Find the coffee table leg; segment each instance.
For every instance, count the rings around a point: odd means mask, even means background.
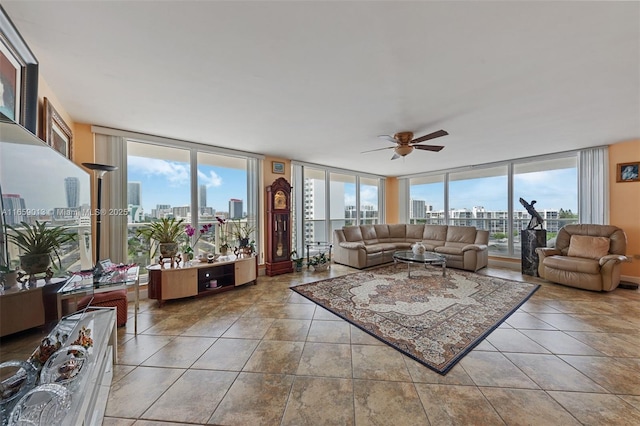
[[[408,278],[411,278],[410,271],[410,266],[411,262],[407,262],[408,270]]]
[[[446,277],[446,262],[442,262],[442,276],[445,277]]]

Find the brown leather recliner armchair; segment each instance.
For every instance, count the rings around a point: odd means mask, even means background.
[[[555,248],[536,248],[539,259],[538,272],[540,277],[553,282],[569,286],[596,291],[612,291],[617,287],[620,281],[620,264],[626,261],[626,235],[623,230],[617,227],[608,225],[575,224],[563,226],[558,233]]]

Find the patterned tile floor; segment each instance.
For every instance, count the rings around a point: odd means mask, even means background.
[[[139,317],[139,336],[133,336],[133,320],[118,330],[119,354],[103,425],[311,425],[517,425],[640,424],[640,291],[619,289],[609,293],[596,293],[550,284],[506,269],[488,268],[480,273],[516,280],[541,282],[542,288],[445,376],[440,376],[288,289],[291,285],[348,273],[355,270],[334,264],[329,271],[317,274],[306,272],[273,277],[259,277],[258,286],[249,285],[209,297],[172,301],[159,308],[156,302],[144,299]],[[42,333],[33,332],[2,340],[1,359],[22,358],[36,346]]]

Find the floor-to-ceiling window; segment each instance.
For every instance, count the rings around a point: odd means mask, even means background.
[[[376,224],[380,223],[380,211],[379,207],[380,179],[365,177],[360,177],[359,182],[360,182],[359,195],[360,224]]]
[[[409,191],[409,223],[419,224],[423,223],[430,224],[446,224],[445,210],[444,185],[444,174],[439,174],[411,179]]]
[[[329,195],[330,217],[330,226],[329,233],[332,234],[334,229],[340,229],[344,226],[356,225],[358,221],[359,210],[357,205],[356,196],[356,176],[340,173],[329,173],[330,188]]]
[[[489,231],[489,253],[497,255],[508,254],[509,232],[507,166],[480,168],[449,174],[449,224],[460,226],[474,226],[478,229]]]
[[[294,226],[296,230],[294,242],[294,247],[299,251],[304,250],[306,243],[317,242],[331,242],[333,230],[350,225],[381,223],[384,219],[382,204],[384,200],[382,178],[377,176],[365,175],[344,170],[336,170],[314,165],[300,164],[294,162],[292,170],[295,203]]]
[[[519,200],[521,198],[529,203],[535,200],[534,207],[543,218],[549,245],[555,237],[559,228],[566,224],[578,222],[578,184],[577,153],[573,152],[534,158],[515,160],[493,165],[469,167],[457,170],[447,170],[403,178],[407,180],[409,191],[403,200],[407,207],[407,222],[413,223],[446,224],[464,226],[471,226],[489,231],[489,253],[496,256],[520,257],[520,231],[526,228],[531,217]]]
[[[183,219],[187,224],[191,224],[191,180],[190,151],[186,149],[155,145],[132,141],[128,141],[127,146],[127,179],[128,229],[127,242],[128,260],[144,266],[153,263],[150,258],[150,248],[146,246],[143,239],[136,237],[136,230],[146,223],[162,218],[172,218]]]
[[[151,252],[143,239],[136,236],[136,229],[149,222],[163,218],[175,218],[184,220],[185,232],[180,242],[182,251],[191,248],[194,256],[205,253],[219,252],[225,241],[232,248],[238,245],[233,232],[240,227],[251,230],[250,241],[256,250],[260,249],[258,226],[258,195],[259,162],[257,158],[225,152],[221,153],[202,145],[183,143],[172,146],[171,141],[164,144],[149,143],[144,141],[125,139],[126,149],[126,184],[128,211],[128,236],[127,241],[128,261],[144,265],[155,262],[150,257]],[[194,232],[189,232],[187,226],[192,227]]]
[[[513,218],[515,237],[514,254],[520,254],[520,243],[519,230],[526,229],[531,217],[520,202],[520,198],[529,203],[535,202],[533,206],[544,220],[543,228],[547,230],[547,241],[555,240],[558,230],[564,225],[578,222],[578,179],[577,160],[576,156],[542,160],[513,164]]]

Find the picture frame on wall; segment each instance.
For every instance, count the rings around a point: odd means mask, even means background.
[[[635,182],[640,181],[639,172],[640,161],[625,163],[617,163],[616,182]]]
[[[72,130],[64,121],[58,112],[52,105],[50,101],[45,96],[43,104],[44,117],[43,118],[43,138],[46,143],[67,158],[72,160],[73,137]]]
[[[38,102],[38,62],[9,18],[4,10],[0,5],[0,92],[0,113],[25,127],[35,135],[37,130]]]
[[[285,166],[283,162],[273,161],[272,162],[272,173],[277,174],[285,174]]]

